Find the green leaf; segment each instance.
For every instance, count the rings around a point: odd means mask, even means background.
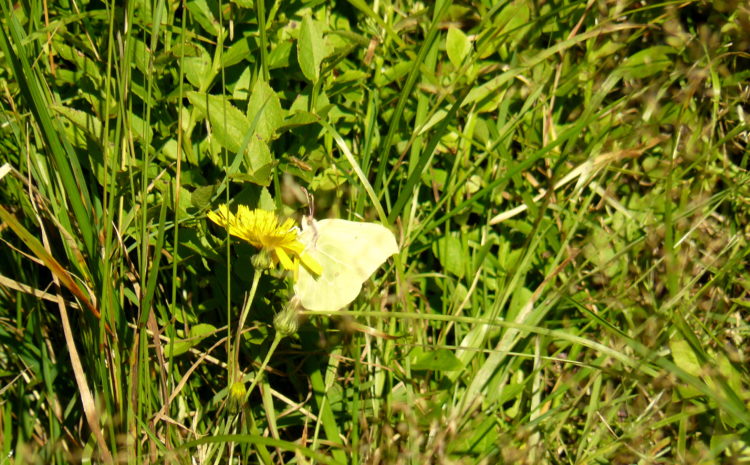
[[[255,118],[251,121],[225,97],[192,92],[188,92],[187,97],[198,111],[205,114],[211,124],[215,140],[223,147],[235,154],[243,150],[241,158],[235,157],[229,169],[230,177],[267,186],[270,182],[270,176],[274,161],[266,141],[261,139],[254,131],[255,127],[260,127],[264,133],[273,133],[272,128],[280,124],[280,105],[274,110],[279,100],[270,97],[264,105],[271,105],[271,110],[266,115],[265,106],[255,114]],[[245,170],[240,173],[240,163],[243,159],[245,163]]]
[[[72,123],[79,128],[86,134],[94,140],[98,140],[101,135],[102,127],[101,121],[95,116],[80,110],[78,110],[61,105],[54,104],[50,106],[51,109],[64,116]]]
[[[463,369],[463,365],[453,352],[446,349],[441,349],[425,352],[421,347],[417,347],[409,354],[412,361],[411,368],[418,371],[455,371]]]
[[[183,68],[188,82],[197,88],[202,88],[202,81],[208,76],[211,69],[211,58],[207,51],[202,47],[197,47],[197,52],[195,56],[185,57],[183,60]]]
[[[525,287],[518,287],[513,293],[506,318],[510,321],[515,321],[515,317],[519,314],[521,310],[531,299],[534,293]]]
[[[454,67],[458,68],[462,63],[471,50],[471,42],[465,34],[461,30],[454,27],[450,27],[447,34],[445,47],[449,59]]]
[[[197,22],[205,31],[214,36],[217,36],[219,32],[219,24],[206,0],[192,0],[187,3],[187,8],[191,15],[191,18]]]
[[[292,46],[292,42],[281,42],[272,49],[268,57],[268,64],[269,70],[280,68],[285,68],[289,66],[289,59],[291,55]]]
[[[434,252],[445,272],[450,273],[461,279],[465,275],[466,266],[464,249],[460,238],[455,234],[448,234],[437,240],[434,247]]]
[[[282,126],[278,129],[285,130],[290,129],[296,127],[317,123],[320,119],[320,117],[312,113],[305,111],[296,111],[284,120]]]
[[[676,53],[672,47],[666,46],[654,46],[638,52],[630,56],[622,65],[619,69],[625,79],[640,79],[648,77],[666,70],[674,66],[674,62],[670,56]]]
[[[234,166],[230,168],[229,178],[236,181],[250,182],[267,187],[270,183],[272,170],[275,165],[275,163],[267,143],[252,136],[244,153],[244,158],[246,169],[244,172],[239,172]]]
[[[686,340],[678,337],[673,337],[669,342],[670,350],[674,361],[677,366],[689,374],[699,378],[703,372],[699,359]],[[702,393],[690,385],[684,385],[678,385],[678,389],[682,396],[687,398],[698,396]]]
[[[326,55],[326,47],[321,32],[316,23],[310,16],[306,16],[303,20],[297,44],[297,52],[300,68],[307,79],[313,82],[317,82],[320,76],[320,66]]]
[[[250,41],[254,40],[249,37],[243,37],[232,44],[222,56],[221,60],[223,68],[226,68],[239,63],[244,60],[251,63],[255,61],[255,56],[250,49]]]
[[[145,120],[141,118],[133,112],[128,112],[130,128],[134,133],[137,136],[142,140],[152,141],[153,137],[151,127]]]
[[[190,195],[190,205],[201,210],[205,208],[209,208],[211,203],[212,198],[217,187],[213,185],[209,185],[205,186],[200,186],[195,189]]]
[[[275,138],[276,129],[281,126],[284,116],[284,112],[281,106],[279,98],[267,82],[258,79],[253,87],[248,106],[248,117],[250,122],[255,122],[255,135],[265,141],[269,141]]]
[[[257,208],[266,209],[264,210],[272,211],[276,210],[276,203],[269,191],[265,188],[262,188],[260,194],[258,202]]]
[[[241,143],[250,129],[250,122],[242,112],[231,104],[228,99],[224,97],[194,92],[188,92],[186,95],[195,108],[207,117],[211,125],[213,134],[220,145],[232,152],[237,153],[241,148]]]
[[[202,340],[218,331],[214,326],[206,323],[200,323],[190,328],[190,336],[184,339],[176,338],[175,339],[172,349],[172,355],[175,356],[181,355],[185,353],[193,347],[199,344]],[[167,357],[170,353],[169,345],[165,345],[164,350]]]

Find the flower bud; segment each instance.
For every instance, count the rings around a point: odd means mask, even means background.
[[[293,299],[284,309],[274,317],[274,327],[276,331],[284,337],[291,336],[297,332],[299,325],[299,317],[297,311],[296,301]]]
[[[230,386],[228,403],[228,407],[229,411],[235,413],[239,411],[244,403],[246,394],[247,393],[245,385],[242,381],[236,381]]]
[[[269,253],[267,249],[262,248],[258,253],[252,256],[251,261],[254,268],[258,270],[263,270],[270,269],[273,264]]]

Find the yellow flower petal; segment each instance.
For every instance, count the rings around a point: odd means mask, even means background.
[[[283,267],[288,270],[291,270],[295,267],[292,261],[284,250],[283,248],[276,248],[275,251],[280,262]]]
[[[319,275],[322,273],[322,267],[317,261],[317,260],[310,255],[306,253],[302,253],[299,255],[303,266],[305,266],[312,274]]]
[[[288,218],[280,225],[277,217],[274,212],[260,209],[251,210],[246,205],[239,205],[235,214],[230,211],[227,205],[221,205],[216,212],[210,212],[207,217],[218,225],[226,228],[229,234],[241,238],[257,248],[269,252],[275,264],[280,263],[286,269],[295,271],[300,261],[311,270],[320,270],[320,265],[311,257],[303,253],[305,247],[298,239],[298,232],[294,220]]]

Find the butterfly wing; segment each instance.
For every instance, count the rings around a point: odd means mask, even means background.
[[[315,222],[300,235],[300,240],[307,246],[307,250],[321,265],[323,269],[321,276],[314,276],[301,266],[294,289],[304,308],[314,311],[333,311],[341,309],[353,301],[359,293],[364,282],[392,255],[398,252],[398,247],[393,233],[382,225],[371,223],[354,222],[340,219],[329,219]]]

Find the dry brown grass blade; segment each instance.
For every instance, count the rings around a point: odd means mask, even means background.
[[[59,281],[59,282],[78,298],[83,304],[87,308],[98,318],[100,318],[100,313],[89,297],[85,294],[59,262],[45,249],[39,240],[21,225],[11,213],[7,211],[4,207],[0,206],[0,219],[8,225],[37,258],[41,260],[44,264]]]
[[[46,292],[41,290],[9,278],[3,275],[0,275],[0,286],[2,286],[12,290],[28,294],[48,301],[57,302],[58,296],[55,294]],[[72,308],[78,309],[80,308],[76,302],[66,302],[66,305]]]
[[[108,448],[99,423],[99,418],[94,400],[88,385],[75,343],[65,305],[64,299],[58,295],[58,306],[63,327],[63,331],[75,378],[80,395],[84,412],[88,425],[95,437],[100,450],[103,461],[110,464],[114,463],[112,455]],[[59,281],[55,275],[53,279],[59,288]]]
[[[95,402],[87,381],[83,367],[75,343],[64,298],[58,292],[56,298],[62,324],[64,336],[74,375],[80,396],[87,423],[99,446],[101,459],[108,464],[113,464],[114,460],[105,440],[100,424]],[[42,231],[44,244],[35,238],[10,215],[4,208],[0,206],[0,216],[18,235],[22,240],[52,271],[52,278],[59,292],[62,275],[77,289],[78,293],[74,292],[88,306],[93,307],[91,303],[73,281],[66,271],[56,262],[49,252],[46,237]],[[57,271],[53,267],[57,267]]]

